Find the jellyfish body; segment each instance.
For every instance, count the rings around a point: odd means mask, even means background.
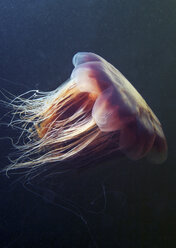
[[[71,158],[96,156],[100,154],[106,155],[115,151],[120,151],[130,158],[136,160],[147,156],[149,160],[155,163],[162,163],[167,158],[167,144],[160,122],[142,97],[126,78],[113,66],[101,57],[93,53],[77,53],[73,58],[74,69],[69,80],[54,91],[46,93],[36,93],[28,99],[21,97],[17,97],[10,105],[16,109],[17,120],[13,120],[10,125],[14,126],[17,122],[24,130],[22,136],[24,136],[25,144],[17,148],[22,151],[22,155],[15,160],[11,168],[28,167],[33,167],[52,162],[67,160]]]
[[[159,121],[145,101],[137,91],[125,77],[113,66],[99,56],[91,53],[79,53],[74,56],[73,61],[75,68],[72,74],[72,78],[76,77],[77,85],[81,91],[97,93],[97,98],[93,107],[92,116],[102,132],[120,131],[120,135],[119,148],[125,152],[130,158],[135,159],[141,158],[150,152],[149,156],[152,161],[156,163],[161,163],[167,158],[167,147],[166,140]]]

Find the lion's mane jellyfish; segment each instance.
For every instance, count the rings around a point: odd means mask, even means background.
[[[101,57],[93,53],[83,52],[79,52],[73,58],[74,69],[69,79],[55,90],[50,92],[42,92],[36,91],[27,98],[28,93],[15,98],[9,105],[13,108],[13,117],[10,123],[11,126],[20,128],[22,132],[20,136],[22,142],[15,146],[22,154],[14,160],[8,169],[29,167],[30,168],[36,167],[53,162],[66,161],[70,159],[80,159],[81,157],[87,160],[94,157],[103,156],[119,151],[132,160],[137,160],[146,156],[151,162],[158,163],[162,163],[167,158],[167,146],[165,137],[160,122],[142,97],[126,78],[113,66]]]

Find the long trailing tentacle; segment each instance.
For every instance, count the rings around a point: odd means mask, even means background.
[[[93,94],[80,92],[73,80],[69,80],[54,91],[49,92],[29,91],[16,97],[13,96],[12,100],[7,99],[6,106],[12,110],[12,117],[9,126],[19,129],[21,132],[16,143],[12,145],[19,151],[15,159],[10,158],[11,163],[6,169],[27,168],[32,168],[52,162],[63,161],[76,156],[81,153],[85,155],[92,156],[93,153],[98,152],[104,149],[110,141],[109,139],[110,135],[101,132],[92,117],[92,107],[95,101]],[[117,145],[114,149],[118,149]]]

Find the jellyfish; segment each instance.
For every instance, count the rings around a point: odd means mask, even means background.
[[[138,92],[127,79],[123,76],[121,72],[100,56],[90,52],[79,52],[74,55],[73,61],[74,68],[69,79],[55,90],[48,92],[42,92],[36,91],[28,92],[15,98],[8,104],[13,110],[13,117],[9,125],[22,130],[19,139],[19,143],[14,145],[20,153],[18,157],[14,159],[8,168],[12,169],[23,168],[35,168],[44,165],[56,162],[61,162],[73,160],[78,161],[82,158],[87,161],[89,158],[104,157],[110,154],[118,152],[133,160],[137,160],[146,157],[153,163],[161,163],[165,161],[167,157],[167,143],[160,122],[146,102]],[[28,93],[31,96],[27,97]]]

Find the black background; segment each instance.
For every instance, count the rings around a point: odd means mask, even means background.
[[[80,170],[76,169],[70,172],[49,177],[40,175],[33,181],[26,182],[18,175],[14,175],[9,178],[0,175],[0,247],[64,247],[86,247],[155,248],[176,247],[176,163],[175,142],[176,134],[175,130],[176,122],[175,81],[176,77],[176,2],[172,0],[78,0],[0,0],[0,87],[6,89],[16,95],[31,89],[39,89],[43,91],[53,90],[68,78],[73,68],[71,61],[73,55],[79,51],[91,51],[101,55],[121,71],[139,91],[154,111],[161,121],[168,141],[169,153],[167,162],[161,165],[151,165],[144,159],[136,162],[120,158],[99,163],[94,163],[91,167]],[[0,141],[1,169],[8,163],[7,157],[12,148],[10,142],[6,139]],[[16,132],[1,125],[0,133],[2,137],[7,136],[16,137]],[[1,115],[6,111],[1,106]]]

